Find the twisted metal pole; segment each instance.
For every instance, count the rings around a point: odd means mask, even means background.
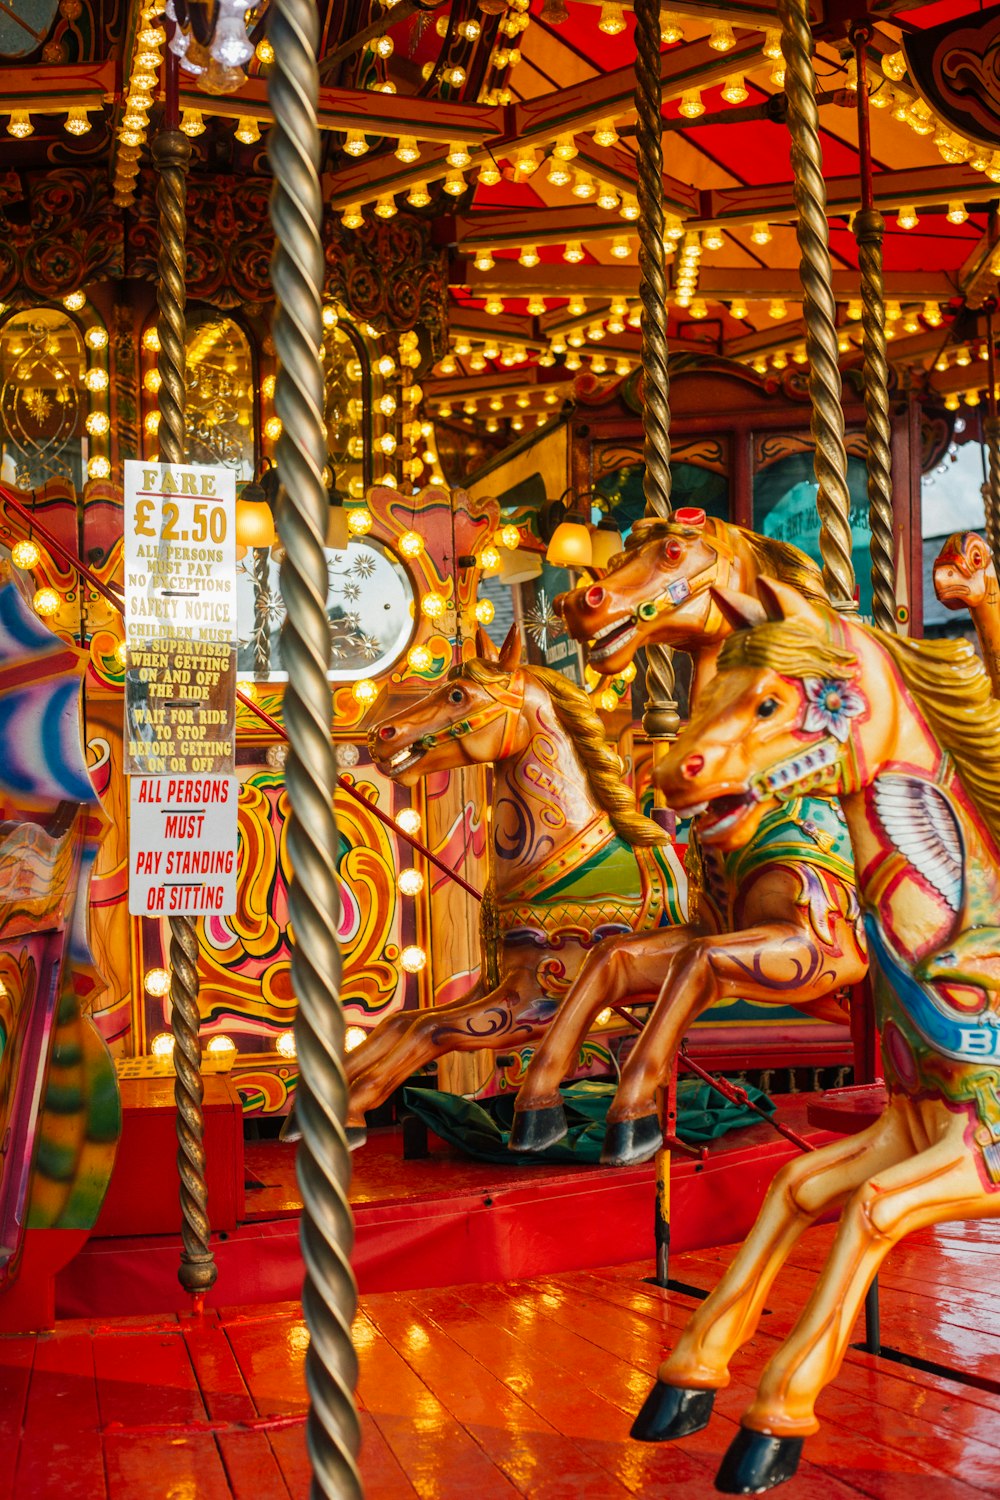
[[[170,916],[171,1013],[180,1188],[182,1250],[178,1279],[199,1305],[216,1280],[217,1268],[210,1244],[201,1069],[198,947],[194,921],[190,916]],[[189,139],[177,129],[177,62],[168,51],[165,76],[166,110],[164,125],[152,143],[152,154],[157,173],[158,242],[157,287],[159,351],[156,364],[160,378],[158,443],[161,460],[169,465],[186,461],[185,424],[186,304],[185,271],[186,211],[186,176],[192,154]]]
[[[636,50],[634,102],[637,114],[636,138],[639,258],[639,293],[641,304],[641,359],[643,376],[644,494],[647,515],[666,519],[671,513],[670,422],[663,184],[659,0],[635,0]],[[674,696],[674,673],[671,653],[668,647],[654,645],[647,647],[646,702],[642,726],[651,738],[672,739],[680,725]]]
[[[844,613],[856,612],[847,466],[831,262],[812,50],[812,39],[806,0],[777,0],[786,78],[794,199],[796,209],[806,346],[810,368],[809,385],[812,408],[812,430],[824,579],[833,603]]]
[[[867,45],[873,34],[870,24],[855,25],[850,32],[856,59],[857,101],[861,206],[853,221],[861,275],[864,395],[866,419],[867,471],[872,564],[873,608],[875,625],[888,632],[896,631],[896,603],[889,397],[883,266],[884,218],[874,205],[867,74]]]
[[[287,611],[281,650],[289,676],[283,707],[291,750],[285,771],[291,812],[288,840],[293,876],[288,899],[293,933],[292,982],[298,1002],[295,1030],[300,1076],[296,1107],[302,1135],[297,1166],[303,1209],[300,1234],[305,1266],[303,1308],[310,1335],[305,1371],[311,1404],[307,1428],[314,1500],[350,1500],[363,1494],[356,1461],[361,1436],[353,1396],[358,1368],[350,1333],[357,1300],[350,1262],[354,1226],[348,1200],[350,1161],[344,1127],[347,1109],[343,1017],[339,1001],[341,966],[337,937],[340,909],[336,864],[338,841],[333,798],[337,777],[331,734],[330,633],[326,612],[327,568],[324,547],[328,502],[322,475],[326,454],[323,372],[318,353],[322,343],[321,299],[324,269],[317,113],[318,14],[313,0],[273,0],[267,17],[275,58],[268,84],[274,122],[268,141],[274,181],[271,212],[277,242],[271,271],[276,297],[273,333],[279,364],[274,406],[284,426],[276,454],[284,498],[279,517],[284,552],[280,583]]]
[[[993,318],[996,305],[995,298],[985,303],[987,362],[987,414],[983,423],[983,436],[988,456],[988,480],[984,488],[984,504],[987,538],[996,568],[1000,573],[1000,420],[997,409],[995,336]]]

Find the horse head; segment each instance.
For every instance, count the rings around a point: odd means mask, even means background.
[[[504,759],[520,748],[526,677],[520,668],[521,644],[516,627],[512,627],[499,653],[484,631],[477,632],[478,656],[453,667],[443,683],[396,714],[381,721],[369,731],[369,749],[376,767],[385,775],[408,786],[432,772],[454,769],[465,765],[493,763]]]
[[[716,601],[735,630],[721,650],[718,673],[655,777],[671,806],[682,815],[696,816],[699,839],[727,849],[742,846],[753,837],[764,815],[782,801],[814,792],[833,794],[843,789],[849,743],[861,721],[870,717],[868,701],[858,684],[859,660],[853,651],[834,644],[834,630],[852,640],[857,628],[838,622],[832,611],[808,601],[789,587],[762,579],[759,590],[764,603],[726,590],[716,590]]]
[[[933,582],[936,596],[947,609],[975,608],[986,601],[990,578],[996,585],[996,575],[989,548],[981,536],[975,532],[959,532],[948,537],[934,563]]]

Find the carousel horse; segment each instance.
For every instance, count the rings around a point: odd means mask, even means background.
[[[511,1144],[515,1149],[539,1150],[561,1137],[567,1127],[558,1089],[596,1012],[636,991],[660,992],[656,1007],[623,1066],[620,1083],[609,1113],[603,1161],[619,1165],[649,1158],[663,1141],[655,1097],[686,1029],[715,1001],[731,997],[791,1006],[828,1021],[847,1019],[836,992],[863,979],[867,967],[858,927],[853,866],[847,832],[835,801],[805,795],[773,809],[748,847],[730,852],[700,845],[695,828],[689,847],[689,922],[659,931],[609,939],[594,948],[530,1063],[518,1095]],[[819,570],[800,550],[684,508],[670,521],[641,522],[635,531],[639,544],[618,558],[600,582],[563,595],[556,603],[574,637],[588,642],[591,666],[612,675],[625,669],[638,647],[660,641],[691,653],[694,665],[693,701],[697,702],[714,675],[716,659],[732,629],[709,590],[719,583],[752,594],[764,577],[778,577],[814,600],[826,600]]]
[[[512,628],[499,654],[484,631],[478,634],[479,656],[453,668],[444,684],[371,730],[368,743],[375,766],[385,775],[408,786],[432,772],[473,764],[493,764],[493,874],[486,899],[496,917],[501,948],[499,985],[491,990],[484,979],[453,1003],[417,1012],[402,1012],[382,1022],[347,1059],[350,1100],[348,1131],[352,1145],[364,1140],[364,1116],[423,1064],[452,1050],[502,1049],[534,1043],[543,1033],[590,945],[608,934],[650,930],[680,914],[670,909],[674,879],[661,846],[667,837],[657,825],[640,814],[585,691],[552,670],[521,664],[521,642]]]
[[[969,643],[918,642],[866,628],[778,584],[761,585],[767,615],[762,622],[733,634],[720,652],[717,675],[657,778],[672,807],[697,818],[702,845],[731,848],[751,841],[770,809],[817,789],[839,798],[850,831],[874,981],[889,1104],[876,1124],[787,1163],[777,1174],[753,1229],[711,1296],[693,1313],[632,1430],[651,1442],[699,1431],[709,1419],[715,1391],[728,1383],[728,1363],[739,1347],[752,1337],[775,1276],[807,1226],[839,1207],[840,1223],[830,1255],[799,1320],[761,1377],[756,1395],[726,1456],[716,1484],[725,1493],[758,1493],[788,1478],[795,1470],[805,1437],[818,1428],[813,1405],[839,1369],[862,1299],[891,1247],[914,1230],[947,1220],[1000,1216],[1000,703]],[[760,622],[765,613],[757,601],[736,594],[718,596],[734,623]]]
[[[0,1288],[8,1286],[16,1271],[27,1229],[89,1230],[96,1220],[111,1173],[120,1126],[118,1081],[108,1049],[84,1010],[81,994],[99,983],[88,943],[88,887],[94,857],[105,826],[84,760],[80,688],[87,656],[54,636],[32,610],[7,570],[0,569],[0,726],[6,755],[0,769],[0,1134],[4,1139],[0,1176]]]
[[[1000,697],[1000,586],[989,547],[977,532],[954,533],[947,539],[934,563],[933,580],[936,597],[949,610],[968,609],[978,637],[984,662],[995,696]]]

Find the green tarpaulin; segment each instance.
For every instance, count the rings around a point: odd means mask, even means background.
[[[539,1161],[561,1161],[574,1164],[598,1163],[603,1141],[606,1115],[617,1086],[614,1082],[582,1081],[561,1088],[569,1129],[563,1140],[543,1152],[527,1155],[506,1150],[514,1111],[514,1096],[502,1096],[478,1102],[435,1090],[411,1087],[404,1090],[404,1103],[438,1136],[475,1158],[496,1163],[529,1165]],[[732,1130],[759,1122],[752,1110],[730,1102],[698,1078],[684,1078],[678,1085],[678,1136],[693,1145],[704,1144]],[[752,1101],[771,1114],[774,1110],[773,1100],[748,1084],[745,1089]]]

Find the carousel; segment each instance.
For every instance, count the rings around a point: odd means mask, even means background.
[[[259,0],[12,0],[0,8],[0,1164],[0,1500],[599,1500],[786,1492],[791,1500],[968,1500],[1000,1490],[1000,1325],[986,1296],[1000,1252],[1000,954],[1000,429],[996,346],[1000,237],[1000,8],[960,0],[720,0]]]

